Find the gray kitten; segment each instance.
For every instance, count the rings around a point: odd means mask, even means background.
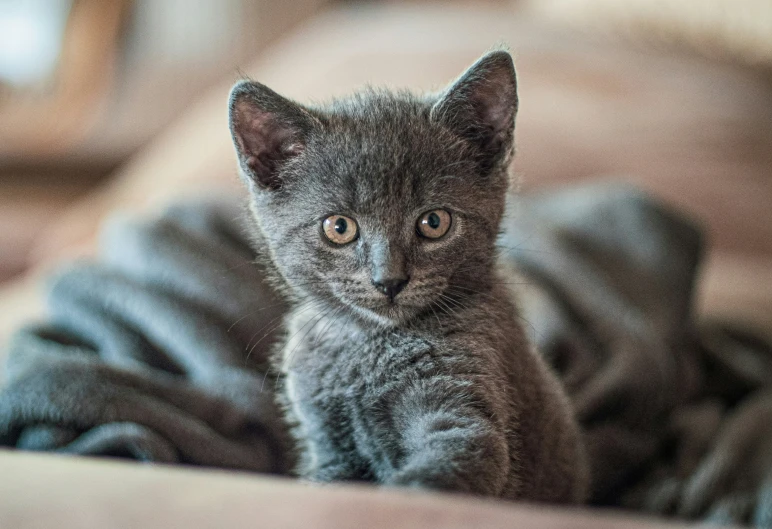
[[[485,55],[439,96],[419,97],[408,93],[371,90],[314,109],[288,100],[259,83],[244,80],[233,88],[230,100],[231,129],[256,226],[256,238],[293,305],[286,318],[286,336],[276,360],[283,376],[282,398],[300,450],[299,475],[313,481],[367,480],[389,485],[450,490],[516,499],[558,502],[582,502],[586,491],[586,462],[577,426],[559,382],[527,341],[511,292],[497,265],[496,243],[508,187],[508,167],[513,149],[514,121],[518,104],[514,66],[508,52],[498,51]]]

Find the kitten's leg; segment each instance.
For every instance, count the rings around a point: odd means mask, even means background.
[[[309,481],[320,483],[326,483],[340,481],[352,481],[361,479],[362,472],[351,447],[344,444],[345,435],[341,436],[334,435],[343,433],[329,430],[330,426],[339,423],[321,410],[317,409],[310,410],[306,408],[301,426],[303,437],[301,444],[301,461],[299,469],[300,476]]]
[[[306,457],[307,464],[303,473],[305,478],[311,481],[319,483],[326,483],[340,481],[351,481],[356,479],[358,473],[351,457],[347,457],[347,452],[333,437],[327,429],[331,423],[325,423],[321,421],[319,415],[315,415],[309,426],[306,444],[308,450],[307,454],[312,455],[312,459]]]
[[[386,484],[393,485],[457,491],[497,496],[504,490],[510,475],[510,457],[505,426],[491,418],[496,415],[483,402],[470,402],[469,388],[448,387],[448,380],[435,380],[434,384],[429,381],[423,381],[404,393],[399,405],[392,410],[399,429],[403,454],[402,463],[394,472],[383,480]],[[454,392],[464,397],[453,398]]]
[[[345,461],[337,460],[330,460],[315,468],[306,478],[307,480],[318,483],[327,483],[347,481],[355,481],[360,480],[360,473],[355,466]]]

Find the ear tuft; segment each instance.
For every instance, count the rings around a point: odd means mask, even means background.
[[[515,119],[518,107],[517,84],[515,70],[511,55],[505,51],[494,51],[485,55],[475,63],[457,80],[449,86],[434,105],[431,111],[431,118],[442,123],[464,138],[473,143],[479,150],[479,159],[483,172],[489,172],[498,164],[509,159],[513,146]]]
[[[309,113],[299,105],[281,96],[262,84],[251,81],[242,81],[232,88],[230,99],[230,129],[243,173],[263,189],[275,190],[281,187],[282,183],[280,172],[282,165],[292,158],[302,153],[305,148],[307,136],[313,126],[313,119]]]

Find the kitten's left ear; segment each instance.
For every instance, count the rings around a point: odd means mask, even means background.
[[[489,171],[499,163],[508,159],[513,147],[514,127],[518,104],[516,75],[511,55],[505,51],[494,51],[483,56],[443,93],[431,109],[431,118],[447,126],[464,138],[470,141],[480,149],[480,161],[483,171]]]
[[[281,170],[284,164],[292,158],[302,153],[305,148],[308,135],[315,125],[315,120],[308,111],[298,104],[283,97],[261,83],[250,81],[242,81],[232,88],[230,99],[230,128],[243,173],[261,189],[268,190],[276,190],[283,185]]]

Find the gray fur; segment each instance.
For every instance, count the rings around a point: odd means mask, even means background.
[[[255,239],[293,305],[286,319],[286,337],[275,359],[283,378],[282,398],[302,456],[298,474],[313,481],[366,480],[391,485],[450,490],[517,499],[576,503],[585,497],[587,474],[584,452],[570,406],[557,379],[527,341],[509,285],[512,279],[497,266],[496,242],[505,204],[517,106],[515,71],[509,53],[498,51],[485,55],[442,94],[423,97],[371,89],[323,107],[309,108],[289,101],[259,83],[244,80],[233,88],[230,103],[231,127],[256,226]],[[333,213],[357,219],[360,237],[346,246],[334,246],[322,235],[321,222]],[[437,208],[449,210],[454,218],[448,235],[435,241],[418,237],[415,223],[422,213]],[[406,287],[392,300],[375,289],[374,277],[410,277]]]

